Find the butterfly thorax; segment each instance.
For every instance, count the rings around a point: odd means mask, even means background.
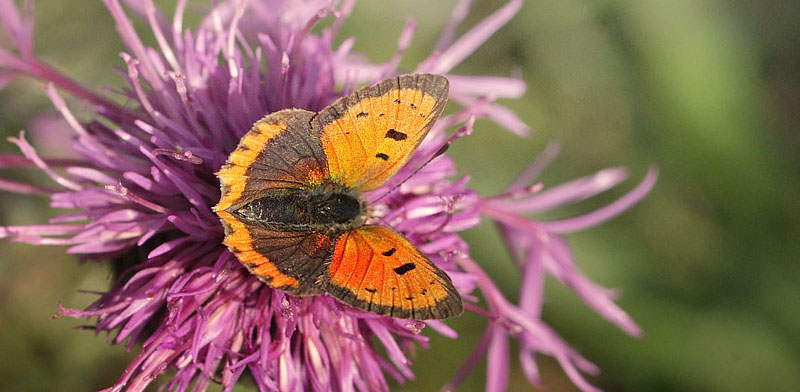
[[[262,197],[245,204],[231,212],[242,220],[268,228],[292,231],[300,231],[311,230],[323,232],[337,232],[354,229],[363,225],[365,208],[364,203],[353,193],[343,188],[320,187],[312,189],[298,189],[267,191]]]

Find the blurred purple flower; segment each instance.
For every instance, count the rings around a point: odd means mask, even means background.
[[[0,87],[20,73],[48,82],[45,91],[75,134],[72,147],[80,158],[42,159],[21,133],[14,141],[23,154],[0,156],[0,167],[35,167],[45,172],[60,186],[58,190],[0,179],[0,190],[49,196],[53,207],[75,209],[43,225],[0,227],[0,236],[33,244],[69,245],[68,252],[109,261],[119,274],[112,288],[84,311],[60,306],[59,315],[97,319],[95,329],[114,334],[113,341],[131,347],[141,340],[143,350],[109,390],[141,391],[162,373],[173,369],[169,390],[205,390],[210,383],[220,383],[227,392],[247,370],[261,390],[388,390],[386,374],[400,382],[414,377],[404,350],[416,343],[426,347],[428,339],[420,333],[426,325],[453,339],[457,333],[440,321],[423,322],[382,317],[352,309],[328,297],[297,298],[269,288],[248,273],[222,245],[222,227],[210,208],[219,200],[219,186],[214,175],[251,125],[265,114],[289,107],[318,110],[364,83],[371,83],[396,74],[401,56],[410,43],[416,25],[410,20],[401,33],[395,57],[375,65],[352,51],[353,37],[334,47],[333,40],[355,1],[223,1],[213,7],[194,31],[182,26],[187,0],[179,0],[171,23],[150,1],[128,1],[127,6],[147,22],[159,47],[145,47],[118,0],[104,0],[128,51],[121,54],[128,88],[120,94],[128,103],[124,107],[61,74],[34,56],[32,10],[28,1],[21,15],[12,0],[0,0],[0,22],[13,47],[0,50]],[[573,289],[587,304],[629,334],[641,334],[635,323],[613,303],[613,293],[587,280],[576,267],[562,234],[587,228],[615,216],[639,201],[652,188],[657,174],[652,169],[638,187],[611,205],[575,218],[546,222],[527,219],[524,214],[542,212],[587,198],[617,185],[627,176],[623,169],[611,169],[547,190],[531,182],[556,153],[552,146],[502,195],[482,199],[466,185],[468,177],[452,180],[454,161],[446,156],[435,159],[376,205],[384,220],[402,232],[448,273],[466,301],[465,308],[488,318],[488,329],[470,357],[444,389],[454,389],[485,354],[488,358],[487,391],[505,390],[509,369],[509,335],[519,340],[522,369],[534,385],[540,382],[533,354],[553,356],[580,390],[595,391],[581,373],[595,374],[598,369],[569,346],[540,319],[544,276],[550,275]],[[463,109],[441,119],[406,167],[393,180],[372,194],[375,200],[446,144],[471,132],[476,118],[489,118],[515,133],[526,136],[528,129],[513,112],[493,102],[497,98],[517,98],[525,92],[525,83],[517,78],[448,74],[515,14],[522,0],[513,0],[458,38],[454,32],[469,10],[471,1],[460,1],[446,25],[432,54],[414,71],[446,74],[451,83],[451,98]],[[455,233],[477,225],[482,216],[496,222],[523,277],[519,305],[508,301],[469,254],[468,245]],[[79,123],[57,92],[57,88],[88,103],[97,120]],[[488,301],[482,309],[473,292],[476,287]],[[311,29],[329,15],[334,21],[320,30]],[[448,138],[444,130],[454,127],[459,129]]]

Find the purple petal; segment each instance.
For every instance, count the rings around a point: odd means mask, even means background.
[[[490,328],[492,331],[488,349],[487,362],[487,371],[486,392],[502,392],[506,390],[508,384],[509,370],[509,353],[507,332],[497,325]]]
[[[494,97],[503,98],[519,98],[523,96],[527,89],[527,85],[521,78],[511,78],[492,76],[465,76],[452,74],[448,74],[447,77],[450,82],[452,92],[459,95],[476,96],[490,95]]]
[[[509,186],[506,190],[510,192],[521,189],[534,181],[538,176],[556,157],[560,151],[560,144],[556,142],[549,142],[545,148],[526,170],[513,182]]]
[[[14,45],[26,59],[33,57],[33,1],[27,1],[24,4],[25,8],[21,16],[12,0],[0,0],[0,24],[10,37]]]
[[[155,90],[159,90],[163,88],[163,81],[159,75],[158,68],[152,61],[152,58],[141,41],[130,20],[125,14],[121,6],[117,0],[103,0],[103,1],[116,23],[116,27],[120,36],[125,44],[136,56],[140,62],[142,69],[142,73],[147,81]]]
[[[60,185],[66,188],[77,191],[82,189],[82,186],[54,172],[38,155],[35,150],[25,139],[23,130],[22,132],[21,130],[19,138],[10,138],[9,140],[18,146],[25,157],[36,165],[40,169],[46,173],[52,179]]]
[[[4,179],[0,179],[0,190],[3,190],[16,193],[26,194],[30,194],[49,195],[58,191],[53,189],[32,185]]]
[[[541,223],[542,228],[550,232],[557,233],[567,233],[586,229],[608,220],[622,213],[638,202],[649,193],[655,184],[658,174],[658,169],[653,167],[649,169],[645,177],[639,185],[627,194],[616,201],[604,207],[578,217],[555,221]]]
[[[442,74],[447,73],[471,54],[498,30],[508,22],[519,10],[522,4],[522,0],[512,0],[507,4],[474,27],[446,49],[437,57],[435,62],[427,67],[418,69],[418,71]]]
[[[453,392],[466,378],[483,357],[487,350],[492,337],[493,329],[491,328],[487,328],[483,335],[469,356],[468,359],[464,361],[462,365],[456,373],[445,385],[441,390],[443,392]]]
[[[451,13],[450,18],[443,29],[439,37],[435,50],[439,52],[444,50],[451,45],[455,37],[457,28],[469,13],[472,1],[470,0],[460,0]]]
[[[563,239],[557,238],[553,238],[549,248],[556,259],[563,273],[563,282],[567,285],[585,302],[599,314],[613,323],[627,333],[634,336],[641,336],[642,332],[640,328],[632,319],[613,302],[615,298],[613,292],[594,284],[580,274],[575,266],[568,248]]]
[[[517,194],[517,198],[524,198],[520,200],[511,200],[501,199],[488,202],[492,207],[520,213],[534,213],[547,211],[558,207],[587,199],[615,186],[627,178],[627,170],[619,168],[601,170],[593,175],[581,178],[562,185],[550,188],[526,197]]]

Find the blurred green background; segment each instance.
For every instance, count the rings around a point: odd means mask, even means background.
[[[512,22],[454,71],[465,74],[522,74],[530,86],[524,98],[505,102],[533,127],[533,137],[523,141],[485,120],[478,123],[473,136],[460,140],[451,150],[463,172],[474,174],[472,183],[484,196],[500,191],[551,140],[561,141],[563,152],[542,178],[546,185],[557,184],[610,166],[629,166],[633,177],[623,186],[547,218],[578,214],[608,203],[632,187],[652,163],[662,170],[657,186],[643,202],[624,215],[597,228],[568,237],[582,269],[598,283],[621,290],[620,304],[645,330],[641,340],[627,336],[589,310],[570,291],[550,280],[543,318],[603,371],[590,381],[608,391],[800,391],[800,210],[796,201],[800,184],[800,22],[800,3],[784,1],[643,0],[528,1]],[[79,264],[59,247],[37,247],[0,241],[0,391],[86,391],[110,386],[138,349],[128,353],[89,331],[72,330],[82,322],[64,318],[52,321],[59,300],[71,307],[85,307],[94,297],[76,290],[104,290],[111,274],[103,264]],[[116,53],[124,49],[101,1],[39,2],[36,7],[36,42],[38,55],[74,78],[94,88],[122,86],[113,68],[123,65]],[[375,61],[389,60],[407,15],[413,17],[420,27],[402,65],[408,70],[429,52],[455,1],[361,1],[341,34],[358,36],[356,47]],[[414,368],[418,380],[395,389],[413,391],[439,390],[466,357],[484,326],[480,318],[468,315],[449,323],[463,333],[458,341],[434,337],[430,351],[419,351]],[[0,132],[7,137],[29,128],[42,112],[56,116],[38,81],[16,81],[0,93]],[[513,299],[519,278],[489,225],[466,232],[475,256]],[[0,193],[1,225],[34,224],[55,215],[43,199]],[[575,390],[552,360],[540,357],[546,391]],[[504,4],[500,1],[478,1],[462,27],[462,32]],[[514,361],[509,391],[532,391]],[[482,391],[485,368],[480,366],[462,387],[463,391]],[[1,174],[49,185],[44,177],[34,172],[5,171]],[[43,153],[57,153],[58,141],[32,137]],[[0,153],[17,152],[11,143],[1,143]],[[190,11],[190,21],[196,21],[199,9]],[[171,14],[170,1],[161,2]]]

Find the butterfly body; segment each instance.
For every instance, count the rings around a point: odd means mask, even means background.
[[[222,196],[215,209],[225,228],[225,244],[250,271],[271,287],[299,296],[328,294],[349,305],[377,314],[416,319],[446,318],[460,314],[463,306],[449,276],[405,238],[390,228],[370,224],[370,209],[361,195],[382,185],[405,164],[441,113],[447,98],[448,82],[443,76],[418,74],[399,76],[359,90],[338,100],[318,113],[297,109],[288,109],[273,113],[260,120],[244,137],[217,174],[221,183]]]
[[[267,190],[263,196],[231,211],[240,220],[255,225],[259,225],[276,230],[297,231],[318,231],[333,235],[360,227],[365,222],[365,205],[354,192],[340,186],[320,186],[307,189]]]

